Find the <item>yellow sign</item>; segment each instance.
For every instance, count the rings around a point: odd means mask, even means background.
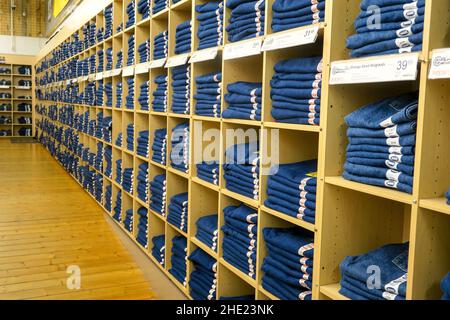
[[[62,11],[69,2],[71,0],[53,0],[53,16],[56,18]]]

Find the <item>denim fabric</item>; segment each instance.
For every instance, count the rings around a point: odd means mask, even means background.
[[[193,252],[192,252],[188,259],[192,261],[194,264],[199,265],[205,268],[209,271],[215,273],[217,272],[217,263],[215,259],[214,259],[202,250],[201,249],[197,249]]]
[[[402,172],[392,169],[373,167],[366,165],[359,165],[346,162],[344,166],[344,170],[348,173],[355,176],[368,177],[384,179],[390,180],[401,183],[401,184],[405,184],[412,187],[413,183],[413,176],[408,175]]]
[[[166,191],[165,188],[166,182],[166,178],[165,174],[161,174],[163,175],[155,176],[154,179],[150,183],[151,188],[150,189],[150,196],[151,194],[150,205],[151,209],[160,214],[164,216],[165,216],[165,201],[163,198],[156,196],[152,190],[159,190],[164,196]]]
[[[272,293],[279,298],[283,300],[311,300],[312,296],[312,292],[306,289],[299,287],[294,287],[267,274],[265,274],[262,279],[262,286],[267,290]]]
[[[304,235],[306,234],[297,228],[282,229],[278,228],[264,228],[263,231],[264,239],[266,242],[278,247],[290,253],[295,254],[301,257],[313,258],[314,250],[313,239]]]
[[[423,33],[417,33],[419,34],[414,34],[408,37],[403,38],[388,40],[381,41],[376,43],[370,44],[360,48],[354,49],[350,52],[352,57],[360,57],[370,55],[375,55],[399,53],[420,51],[423,37]]]
[[[181,236],[175,236],[172,240],[172,257],[171,255],[172,268],[168,271],[184,286],[186,286],[186,268],[187,258],[186,254],[187,250],[187,242],[185,237]]]
[[[412,134],[416,132],[417,122],[412,120],[411,122],[407,122],[403,123],[384,129],[371,129],[352,127],[347,130],[347,137],[356,137],[379,138],[391,138],[404,136]]]
[[[416,17],[423,16],[425,12],[425,6],[420,6],[416,9],[406,9],[408,10],[399,9],[392,11],[381,13],[379,18],[381,23],[392,22],[401,22],[407,20],[411,20]],[[355,28],[359,28],[359,27],[368,25],[367,21],[373,13],[372,11],[361,11],[360,15],[357,18],[354,23]]]
[[[415,147],[413,146],[401,147],[393,147],[377,145],[349,145],[347,148],[347,152],[361,152],[382,153],[387,155],[390,154],[405,155],[410,156],[414,156],[415,152]]]
[[[229,106],[222,113],[222,118],[235,118],[240,119],[261,120],[261,105],[262,83],[238,82],[230,84],[227,88],[228,92],[225,96],[225,100]]]
[[[351,145],[365,145],[388,146],[395,147],[410,146],[414,146],[416,142],[416,134],[409,134],[409,135],[397,137],[389,138],[375,138],[353,137],[347,137]]]
[[[388,161],[394,163],[404,164],[408,167],[414,167],[414,155],[404,155],[392,153],[382,153],[362,151],[351,151],[347,153],[347,159],[354,159],[359,158],[357,161],[361,162],[366,161]]]
[[[166,58],[168,54],[168,32],[167,30],[160,33],[154,38],[153,51],[153,60],[157,60],[159,59]]]
[[[412,177],[414,174],[414,165],[407,165],[400,163],[380,158],[381,159],[376,159],[357,157],[352,158],[347,158],[347,162],[351,164],[373,167],[392,169],[403,173],[407,175]]]
[[[450,273],[448,273],[444,278],[441,283],[441,288],[444,294],[442,298],[442,300],[450,300]]]
[[[172,97],[173,99],[172,108],[172,112],[180,114],[190,114],[190,85],[189,81],[190,77],[190,67],[191,66],[187,65],[172,68],[172,76],[173,84],[172,82],[173,93]],[[178,85],[184,82],[185,80],[186,84],[184,85]]]
[[[263,14],[265,11],[265,0],[258,0],[260,1],[236,2],[232,1],[231,4],[227,2],[227,7],[231,9],[231,16],[229,20],[229,24],[226,29],[228,33],[228,38],[230,42],[233,42],[264,35],[264,18]],[[251,17],[245,18],[245,20],[237,20],[238,18],[250,14]]]
[[[413,19],[395,22],[389,22],[381,23],[375,27],[371,25],[367,26],[368,25],[359,26],[356,30],[357,34],[361,34],[369,32],[380,31],[389,31],[402,29],[411,27],[415,25],[416,24],[423,24],[424,22],[424,16],[419,16]]]
[[[153,111],[164,112],[168,111],[167,110],[167,103],[168,95],[167,84],[168,78],[164,75],[160,75],[155,78],[155,84],[157,85],[157,89],[152,94],[154,98],[152,103],[152,107]]]
[[[344,171],[343,176],[345,179],[365,184],[368,184],[378,186],[391,188],[396,189],[400,191],[412,194],[412,189],[411,185],[410,185],[393,180],[380,178],[362,176],[358,176]]]

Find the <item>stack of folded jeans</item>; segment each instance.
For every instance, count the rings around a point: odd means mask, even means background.
[[[162,235],[156,236],[152,238],[153,247],[152,250],[152,255],[162,267],[165,267],[165,236],[164,234]]]
[[[442,298],[442,300],[450,300],[450,271],[444,278],[441,283],[441,288],[444,294]]]
[[[18,130],[18,135],[21,136],[25,136],[29,137],[32,136],[32,130],[31,128],[27,128],[23,127]]]
[[[156,90],[152,93],[153,97],[152,107],[153,111],[158,112],[167,112],[168,102],[168,77],[165,75],[161,75],[156,77],[154,82],[157,86]]]
[[[414,170],[414,161],[416,134],[418,99],[417,93],[410,93],[379,101],[365,106],[348,115],[345,119],[348,126],[347,135],[349,139],[349,144],[347,148],[347,159],[345,164],[343,177],[348,180],[373,185],[392,188],[407,193],[412,193]]]
[[[153,4],[152,13],[155,14],[159,12],[164,10],[164,9],[168,8],[169,4],[169,0],[154,0]]]
[[[137,154],[140,156],[147,158],[149,157],[149,131],[147,130],[145,130],[138,133],[137,144]]]
[[[254,279],[256,278],[256,263],[257,241],[257,223],[258,219],[257,210],[253,209],[242,204],[239,206],[230,206],[223,209],[225,223],[221,229],[224,235],[222,242],[223,254],[224,259],[245,274]]]
[[[122,147],[123,143],[123,134],[121,133],[119,133],[115,142],[115,145],[118,147]]]
[[[153,60],[155,60],[167,58],[169,47],[169,41],[168,34],[167,30],[158,34],[153,42]]]
[[[341,288],[339,292],[343,295],[353,300],[405,300],[406,294],[408,261],[409,243],[401,244],[389,244],[376,249],[367,253],[356,256],[349,256],[344,259],[340,265],[341,279]],[[372,287],[368,286],[372,276],[368,271],[371,266],[377,266],[379,270],[378,278],[379,282],[378,288],[375,286]]]
[[[450,188],[449,188],[445,195],[447,202],[448,205],[450,205]]]
[[[197,91],[193,98],[196,100],[195,113],[200,116],[214,117],[216,118],[220,117],[221,113],[222,76],[222,72],[215,72],[200,76],[195,79]]]
[[[117,161],[116,159],[116,179],[115,181],[120,185],[122,185],[122,180],[123,176],[122,169],[122,159],[118,159]]]
[[[192,51],[191,50],[191,40],[192,36],[191,31],[191,19],[180,24],[176,27],[175,50],[175,54],[180,54],[184,53]]]
[[[168,212],[167,221],[171,224],[179,229],[184,232],[187,232],[188,214],[188,192],[182,193],[174,196],[170,199],[170,203],[168,207]]]
[[[106,105],[108,108],[112,108],[113,100],[113,89],[112,82],[107,82],[109,83],[106,83],[104,88],[106,95]]]
[[[127,6],[126,11],[128,18],[127,22],[126,23],[126,28],[128,28],[132,26],[136,23],[135,0],[131,0],[131,1]]]
[[[137,242],[141,244],[144,248],[148,249],[148,212],[146,208],[144,207],[140,207],[137,212],[139,220],[138,225],[138,229],[136,237]]]
[[[125,218],[123,222],[125,229],[131,233],[132,231],[133,233],[133,220],[134,216],[133,209],[127,209],[125,213]]]
[[[222,118],[239,119],[261,120],[262,90],[262,83],[238,82],[230,84],[227,88],[228,92],[225,96],[225,100],[228,105],[222,114]]]
[[[217,274],[217,261],[209,255],[199,248],[198,248],[193,252],[191,253],[188,259],[192,262],[195,270],[190,274],[190,278],[189,282],[190,292],[191,297],[195,300],[216,300]]]
[[[149,201],[149,171],[149,167],[147,162],[143,162],[140,166],[139,164],[139,170],[137,178],[138,183],[137,184],[137,194],[139,199],[146,203],[150,202]]]
[[[12,121],[11,117],[7,116],[9,117],[5,116],[0,116],[0,125],[9,124],[13,123],[12,122]]]
[[[190,114],[190,65],[185,65],[181,66],[175,67],[172,70],[172,87],[173,91],[172,100],[172,112],[178,114]]]
[[[0,107],[0,111],[11,111],[12,107],[10,103],[6,104],[1,104]],[[22,110],[20,109],[24,109],[26,108],[21,105],[23,104],[19,104],[18,109],[18,111],[24,111],[28,112],[32,110]]]
[[[198,51],[199,50],[222,45],[223,41],[223,1],[213,1],[200,5],[196,5],[195,9],[198,14],[197,19],[199,23],[197,34],[199,41]]]
[[[105,176],[111,179],[112,177],[112,169],[113,171],[112,164],[112,147],[108,145],[105,148],[104,155],[106,163],[105,172],[104,171]]]
[[[140,59],[139,58],[139,63],[144,63],[150,61],[150,40],[148,39],[140,45],[139,44],[138,51],[139,55]]]
[[[197,169],[197,177],[215,185],[219,185],[219,164],[216,162],[203,162],[196,165]]]
[[[101,80],[99,81],[98,82],[98,86],[96,92],[96,100],[95,105],[98,106],[103,106],[104,102],[103,96],[104,90],[103,81]]]
[[[127,126],[127,132],[126,130],[127,136],[127,140],[126,138],[127,144],[127,149],[132,152],[134,152],[134,130],[135,128],[133,123],[132,123]]]
[[[190,143],[189,139],[190,135],[189,123],[182,123],[174,128],[172,132],[171,143],[171,155],[170,153],[171,167],[172,167],[183,172],[188,173],[189,169],[189,148]]]
[[[113,69],[113,50],[112,48],[108,48],[107,50],[106,48],[106,66],[105,70],[107,70],[108,71]]]
[[[255,200],[259,200],[259,174],[260,170],[259,165],[259,150],[258,143],[254,142],[255,143],[240,144],[229,147],[226,151],[226,162],[223,166],[224,172],[224,178],[226,182],[226,188],[231,191],[235,192]]]
[[[5,136],[11,136],[12,134],[11,130],[2,130],[4,129],[0,130],[0,136],[4,137]]]
[[[151,0],[139,0],[137,7],[138,7],[138,13],[142,15],[142,20],[143,20],[147,19],[150,15],[150,4]]]
[[[166,161],[167,139],[167,129],[163,128],[155,130],[154,135],[154,139],[152,147],[152,161],[164,165],[166,165]]]
[[[281,164],[272,168],[277,170],[268,177],[267,194],[267,199],[264,204],[270,208],[279,211],[288,215],[314,224],[315,220],[316,197],[317,185],[317,160],[309,160],[309,161],[287,164]]]
[[[125,168],[123,171],[123,181],[122,186],[124,191],[128,192],[129,194],[133,194],[133,188],[134,190],[133,184],[134,186],[134,172],[133,168]]]
[[[313,236],[308,236],[304,230],[297,228],[282,229],[278,228],[263,228],[263,234],[268,254],[263,262],[262,269],[264,273],[262,280],[262,287],[282,300],[311,300],[312,296],[311,290],[312,286],[314,247]]]
[[[150,83],[149,81],[145,81],[140,87],[140,96],[138,97],[138,101],[140,106],[140,110],[145,111],[149,111],[150,109],[150,102],[149,87]]]
[[[111,185],[107,185],[105,191],[105,196],[104,205],[105,209],[109,212],[111,212],[112,206],[112,187]]]
[[[31,104],[25,103],[19,103],[17,107],[17,111],[24,112],[30,112],[32,111],[32,107]],[[2,109],[0,105],[0,111],[5,111],[11,111],[6,109],[8,109],[8,108],[6,108],[3,110]],[[9,106],[9,110],[11,108],[11,105],[9,105]]]
[[[185,288],[187,284],[186,278],[187,272],[187,239],[183,236],[175,236],[172,240],[172,251],[171,262],[172,268],[168,271],[177,279],[175,280],[179,281]]]
[[[131,35],[128,41],[128,53],[127,62],[127,66],[131,66],[135,64],[135,38],[134,34],[132,35]]]
[[[122,191],[120,190],[119,189],[116,198],[116,200],[114,209],[114,213],[113,217],[116,221],[121,222],[122,220],[121,211],[122,213]]]
[[[112,6],[108,6],[104,11],[105,21],[105,34],[104,38],[107,39],[111,37],[113,33],[113,8]]]
[[[122,108],[122,100],[123,88],[123,84],[121,81],[117,83],[116,94],[116,108]]]
[[[360,5],[361,11],[354,23],[356,34],[351,36],[347,39],[347,48],[351,50],[351,57],[359,57],[375,55],[383,55],[400,53],[422,51],[422,46],[425,8],[425,0],[408,0],[404,1],[388,0],[384,1],[374,0],[363,0]],[[374,15],[376,18],[377,24],[374,23]]]
[[[248,39],[264,35],[265,23],[265,0],[227,0],[226,5],[231,11],[231,16],[229,19],[229,24],[226,29],[228,36],[228,41],[233,42]]]
[[[321,92],[322,70],[322,57],[311,57],[309,58],[299,58],[281,61],[275,65],[274,69],[275,73],[271,81],[272,116],[277,122],[316,125],[320,124],[320,104]]]
[[[102,121],[102,128],[103,138],[105,142],[111,143],[112,141],[112,117],[104,117]]]
[[[212,214],[214,215],[205,216],[198,219],[196,223],[197,231],[195,237],[215,252],[217,252],[218,227],[218,214]]]
[[[128,79],[127,78],[128,95],[127,93],[126,100],[126,108],[130,110],[134,109],[134,97],[135,95],[134,78],[132,77]]]
[[[154,177],[153,181],[150,182],[150,209],[159,214],[165,217],[166,213],[166,175],[162,174]]]
[[[103,72],[104,70],[104,52],[103,50],[99,50],[97,54],[98,56],[98,63],[97,72]]]
[[[275,0],[272,6],[273,15],[272,22],[272,30],[276,32],[318,23],[324,21],[325,15],[325,4],[326,0],[315,0],[317,1],[305,0],[292,1],[286,0]]]
[[[20,66],[18,69],[19,74],[22,75],[31,75],[32,73],[32,68],[29,66]]]
[[[30,117],[26,117],[22,116],[22,117],[17,118],[17,123],[22,124],[32,124],[32,118]]]
[[[119,69],[123,67],[123,49],[121,49],[117,54],[116,70],[117,69]]]

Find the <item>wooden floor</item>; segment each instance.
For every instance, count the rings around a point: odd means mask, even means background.
[[[0,140],[0,300],[5,299],[151,299],[155,297],[146,278],[107,221],[103,211],[39,144],[12,144],[7,140]],[[72,275],[67,273],[68,266],[79,266],[81,273],[81,290],[71,290],[67,288],[67,279]]]

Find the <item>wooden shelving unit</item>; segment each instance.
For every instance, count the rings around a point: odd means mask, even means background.
[[[432,50],[450,46],[450,41],[439,31],[448,29],[450,5],[447,1],[427,0],[423,46],[423,50],[419,55],[419,73],[416,80],[406,81],[330,85],[330,72],[333,62],[349,59],[349,53],[345,46],[346,38],[354,33],[353,22],[359,11],[359,0],[326,1],[326,22],[313,26],[308,26],[282,33],[298,32],[318,26],[318,36],[316,42],[291,46],[233,59],[223,58],[229,46],[225,30],[225,45],[217,48],[217,54],[215,58],[191,64],[191,79],[211,71],[223,71],[223,88],[235,81],[259,81],[263,83],[262,121],[236,120],[201,117],[194,115],[195,101],[191,98],[191,115],[179,115],[171,113],[171,68],[148,65],[148,71],[137,68],[102,74],[103,82],[113,84],[113,107],[80,105],[73,105],[77,113],[89,112],[93,120],[99,112],[113,118],[112,143],[79,132],[80,140],[94,152],[98,142],[113,149],[113,179],[103,176],[104,189],[111,184],[113,205],[120,186],[116,181],[116,159],[122,159],[124,168],[134,168],[136,178],[138,166],[145,161],[149,163],[150,179],[165,172],[167,178],[167,199],[181,192],[189,192],[189,220],[187,232],[182,232],[168,223],[165,218],[149,209],[148,205],[134,195],[122,192],[122,217],[127,209],[134,209],[134,221],[138,220],[136,210],[142,206],[147,208],[149,220],[149,248],[139,247],[157,264],[151,253],[151,238],[164,233],[166,240],[166,266],[160,269],[189,297],[189,288],[183,287],[169,274],[172,237],[182,234],[188,240],[188,255],[199,246],[218,261],[217,296],[254,294],[258,300],[278,299],[261,287],[262,263],[267,253],[263,239],[258,239],[257,271],[255,281],[223,260],[221,243],[223,234],[219,232],[218,253],[204,247],[195,237],[197,219],[208,214],[219,213],[219,228],[224,224],[223,207],[243,202],[258,211],[258,234],[266,227],[298,227],[314,232],[315,244],[313,287],[313,299],[347,299],[339,294],[339,264],[346,256],[360,254],[385,244],[410,241],[407,299],[440,299],[439,282],[450,269],[450,210],[442,198],[450,183],[449,149],[450,131],[449,124],[450,79],[430,80],[428,74]],[[267,176],[260,176],[260,200],[249,199],[226,189],[224,179],[216,186],[198,179],[192,157],[188,175],[140,156],[126,148],[126,127],[131,123],[135,124],[135,146],[138,131],[150,130],[150,145],[155,129],[167,128],[169,142],[174,126],[189,121],[190,127],[191,154],[199,138],[193,127],[201,122],[203,131],[212,128],[220,130],[222,138],[218,143],[222,152],[217,156],[223,161],[224,133],[227,129],[242,129],[253,128],[268,132],[279,131],[279,163],[286,163],[319,158],[316,222],[314,226],[263,206],[267,196]],[[347,143],[344,117],[365,104],[392,95],[419,89],[419,108],[414,185],[414,191],[411,195],[388,189],[351,182],[341,178]],[[305,57],[323,54],[323,73],[320,126],[311,126],[277,123],[271,116],[270,83],[274,66],[278,61],[295,57]],[[206,2],[202,0],[184,0],[144,20],[136,14],[137,25],[118,32],[116,28],[127,20],[125,9],[129,1],[113,0],[113,36],[40,72],[38,79],[77,58],[81,60],[108,48],[113,48],[114,69],[117,62],[117,53],[123,49],[123,66],[126,66],[129,37],[134,34],[136,41],[135,55],[140,43],[150,37],[153,60],[153,37],[165,30],[169,31],[169,60],[174,58],[175,27],[187,19],[196,17],[195,6]],[[155,90],[154,78],[159,75],[168,75],[169,87],[168,112],[141,111],[137,100],[142,82],[150,81],[150,93]],[[125,110],[125,100],[128,92],[126,78],[135,78],[135,110]],[[261,41],[271,37],[271,8],[274,0],[266,0],[266,32]],[[58,81],[39,87],[44,93],[63,88],[68,81]],[[193,22],[191,55],[195,55],[198,42],[196,34],[197,25]],[[272,150],[271,141],[261,133],[260,142],[269,155]],[[115,90],[119,82],[123,83],[122,101],[117,104]],[[68,103],[40,100],[40,104],[47,107],[53,105],[62,108]],[[84,91],[90,79],[78,79],[79,91]],[[90,20],[104,26],[102,11]],[[123,133],[123,147],[116,146],[115,142],[119,133]],[[229,9],[224,9],[225,28],[230,14]],[[195,82],[191,81],[191,97],[195,94]],[[169,164],[170,146],[168,142],[167,160]],[[193,266],[188,263],[188,279]],[[126,232],[134,239],[137,233]],[[83,38],[82,26],[77,33]],[[227,107],[222,96],[222,108]],[[49,61],[50,56],[38,58]],[[57,121],[52,121],[61,126],[66,127]]]

